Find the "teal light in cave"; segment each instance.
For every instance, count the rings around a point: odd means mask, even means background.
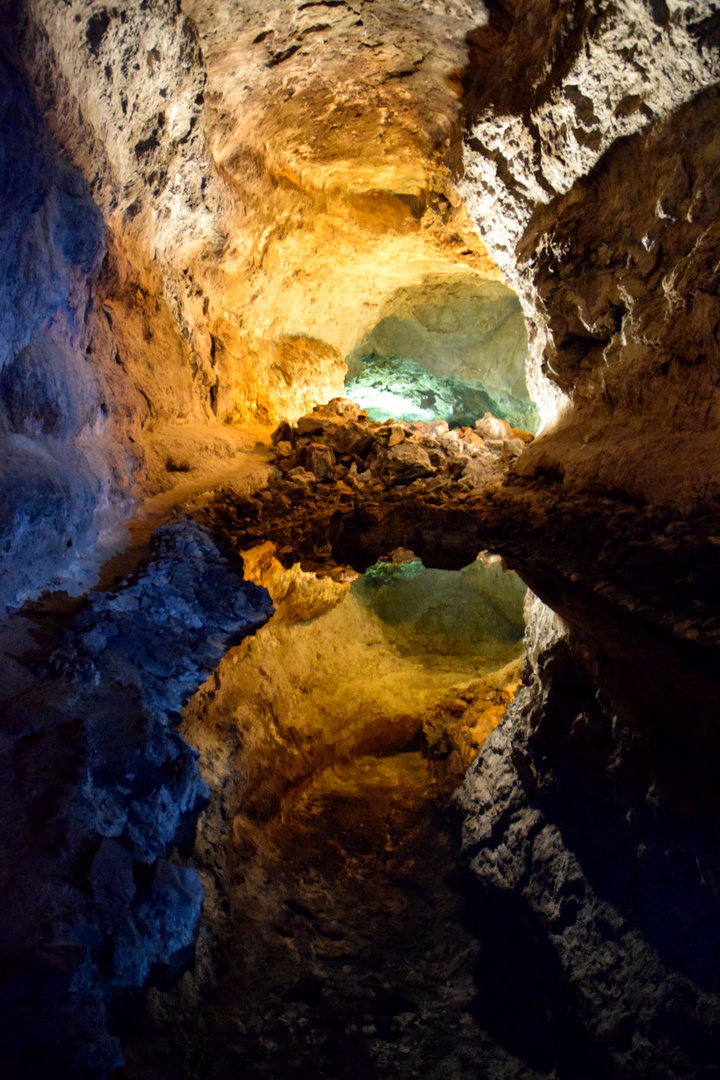
[[[524,634],[524,600],[527,588],[515,573],[503,570],[500,560],[479,559],[457,572],[428,568],[416,557],[400,562],[381,561],[373,565],[352,586],[352,594],[378,616],[387,626],[400,628],[433,639],[433,647],[440,652],[463,652],[481,643],[498,645],[519,642]]]
[[[395,562],[379,561],[368,568],[365,573],[365,584],[378,588],[384,585],[390,585],[416,577],[426,569],[419,558],[414,558],[403,562]]]
[[[407,422],[445,420],[451,427],[471,426],[488,411],[513,425],[526,428],[535,419],[527,415],[529,402],[524,402],[504,393],[502,402],[480,387],[471,387],[452,376],[433,374],[411,360],[390,356],[373,354],[363,359],[361,371],[346,383],[345,394],[364,408],[371,420],[383,422],[390,418]]]

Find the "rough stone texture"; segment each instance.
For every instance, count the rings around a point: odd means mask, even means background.
[[[487,23],[471,35],[466,85],[470,125],[461,190],[491,252],[517,289],[530,323],[529,384],[551,426],[526,450],[503,487],[475,505],[484,522],[483,536],[565,620],[568,629],[533,645],[526,687],[481,755],[464,788],[467,848],[478,883],[476,905],[479,921],[496,920],[504,949],[488,950],[478,970],[480,1018],[517,1053],[560,1074],[599,1077],[718,1076],[716,715],[718,442],[716,344],[718,280],[711,250],[716,249],[718,37],[715,4],[616,4],[489,4]]]
[[[121,509],[133,460],[155,490],[192,466],[210,423],[301,419],[277,438],[277,473],[254,500],[221,499],[207,510],[233,539],[254,544],[271,530],[284,563],[299,558],[342,579],[399,545],[445,567],[464,565],[482,548],[497,549],[566,620],[571,639],[541,643],[529,685],[465,788],[481,945],[476,1013],[490,1038],[498,1074],[598,1077],[718,1076],[717,706],[718,576],[717,240],[718,18],[710,0],[601,0],[465,3],[187,3],[152,1],[115,10],[96,2],[28,0],[4,12],[18,18],[19,42],[46,124],[85,183],[48,143],[19,67],[5,63],[0,170],[6,202],[0,424],[13,481],[3,485],[3,538],[12,560],[3,584],[12,596],[41,587]],[[183,962],[198,907],[192,879],[163,862],[162,839],[136,825],[127,844],[111,833],[132,803],[111,770],[107,814],[86,844],[81,778],[89,753],[103,783],[109,758],[125,763],[137,731],[155,731],[168,680],[176,694],[199,676],[129,636],[121,612],[101,605],[65,658],[100,685],[56,683],[13,706],[8,727],[7,793],[22,789],[21,813],[6,813],[12,894],[5,907],[32,953],[12,968],[15,1004],[35,984],[34,1017],[12,1006],[3,1014],[11,1040],[41,1034],[46,1048],[84,1043],[86,1068],[101,1072],[117,1060],[117,1043],[103,1041],[108,980],[136,989],[156,960]],[[529,445],[491,418],[473,432],[365,425],[359,415],[307,414],[310,404],[340,391],[344,358],[381,322],[401,291],[500,279],[457,196],[448,166],[458,160],[460,86],[468,121],[462,189],[470,213],[530,319],[530,387],[554,428]],[[163,725],[161,744],[131,758],[136,781],[150,784],[153,817],[171,831],[199,791],[184,749]],[[298,1056],[303,1042],[282,1032],[308,1014],[285,1000],[267,1030]],[[131,685],[102,696],[105,675],[129,670],[129,654],[155,704],[146,706]],[[472,1076],[478,1062],[464,1051],[432,1062],[439,1075]],[[303,824],[337,804],[321,786],[298,803]],[[114,953],[102,935],[123,943],[147,908],[149,932],[136,949]],[[128,871],[136,840],[157,863],[154,873]],[[368,787],[394,812],[383,770]],[[472,27],[469,68],[446,80],[465,60],[463,34]],[[326,926],[296,936],[310,951]],[[98,657],[114,628],[125,644]],[[169,774],[177,783],[167,804],[157,797]],[[319,989],[304,982],[298,990],[304,1007]],[[382,1032],[404,1039],[394,1012]],[[23,857],[40,870],[28,886]],[[22,163],[22,187],[8,162]],[[262,700],[272,717],[272,685]]]
[[[120,10],[97,3],[74,2],[59,5],[46,0],[33,0],[25,5],[21,25],[24,51],[36,76],[39,94],[48,116],[52,133],[69,155],[85,171],[95,197],[116,234],[129,226],[129,238],[139,238],[144,227],[150,242],[171,290],[177,292],[187,254],[203,243],[217,243],[216,216],[221,203],[217,179],[210,166],[203,131],[203,101],[207,78],[195,26],[175,0],[153,0]]]
[[[148,375],[155,369],[184,387],[184,411],[201,420],[271,421],[296,415],[341,391],[343,359],[391,293],[412,279],[418,286],[432,273],[484,282],[498,277],[462,209],[439,157],[453,132],[458,113],[457,90],[447,80],[448,71],[464,62],[464,33],[472,24],[465,4],[425,4],[410,14],[402,3],[321,6],[321,13],[293,2],[180,6],[173,0],[110,9],[99,2],[27,0],[19,22],[23,55],[32,73],[50,130],[86,177],[112,233],[111,263],[140,290],[150,333],[156,334],[157,304],[165,305],[181,346],[171,365],[162,348],[146,348],[131,373],[156,411],[165,405]]]
[[[117,416],[128,397],[126,388],[94,367],[88,356],[84,312],[93,297],[90,282],[105,254],[103,220],[81,175],[59,157],[44,129],[24,79],[3,42],[0,52],[1,109],[0,114],[0,188],[3,200],[0,245],[5,253],[0,284],[0,442],[3,450],[0,471],[0,550],[3,565],[0,604],[15,604],[32,590],[73,574],[80,558],[92,551],[100,535],[129,512],[128,486],[135,463],[118,436]]]
[[[47,195],[48,169],[40,189],[56,225],[44,227],[54,270],[45,274],[45,240],[33,248],[34,282],[27,291],[8,286],[7,309],[23,328],[9,355],[13,360],[37,327],[61,302],[70,330],[53,324],[51,339],[80,353],[59,397],[63,404],[80,397],[78,417],[88,403],[78,385],[91,364],[98,387],[89,482],[96,496],[49,471],[42,453],[30,465],[71,504],[83,535],[74,535],[64,513],[47,520],[35,500],[28,513],[36,528],[37,571],[7,581],[17,599],[51,583],[55,570],[79,569],[74,556],[131,511],[131,496],[171,486],[176,444],[193,469],[214,445],[223,460],[237,451],[239,436],[231,425],[266,425],[297,416],[342,391],[344,357],[377,320],[387,299],[411,282],[417,289],[436,279],[480,287],[500,277],[461,207],[442,157],[457,126],[459,84],[446,76],[464,61],[464,34],[473,21],[465,3],[425,3],[410,13],[403,3],[331,5],[318,14],[297,3],[192,5],[162,0],[116,8],[94,1],[23,0],[0,11],[21,88],[20,56],[46,127],[64,154],[57,194]],[[50,146],[23,87],[15,134],[8,128],[6,162],[14,161],[18,131],[29,132],[44,148]],[[106,234],[106,259],[83,234],[83,214]],[[24,219],[9,200],[8,251]],[[29,406],[29,423],[39,410],[9,386],[11,412]],[[28,158],[22,171],[27,206],[37,169]],[[187,428],[215,426],[207,445]],[[102,515],[89,525],[95,496]],[[48,450],[57,463],[63,452],[53,443]]]
[[[666,123],[685,135],[680,108],[719,80],[720,60],[713,34],[714,5],[709,0],[673,5],[638,2],[563,5],[553,0],[533,4],[491,3],[487,22],[470,36],[470,65],[466,75],[470,131],[464,147],[462,192],[471,215],[486,240],[491,253],[521,297],[532,334],[528,382],[547,419],[552,419],[561,401],[556,388],[570,389],[555,377],[554,346],[558,341],[544,290],[538,295],[534,272],[534,257],[553,250],[563,255],[578,242],[574,232],[537,227],[547,206],[555,222],[558,203],[579,201],[567,193],[591,174],[599,161],[625,157],[624,139],[639,139]],[[626,173],[627,191],[615,188],[602,207],[603,220],[588,212],[586,221],[600,232],[623,210],[647,195],[656,243],[668,220],[661,202],[643,187],[637,192],[637,171]],[[574,303],[581,338],[594,337],[595,289]],[[655,156],[651,172],[669,193],[676,183],[674,168]],[[646,223],[622,235],[623,255],[641,250]],[[580,245],[588,262],[603,264],[605,253],[600,240],[596,245]],[[684,138],[680,154],[690,160],[703,149],[702,142]]]
[[[688,387],[678,370],[698,361],[697,336],[713,332],[712,296],[718,291],[700,268],[716,210],[706,158],[714,155],[708,117],[720,71],[710,2],[673,6],[629,3],[576,6],[567,14],[556,4],[492,6],[489,22],[472,37],[468,83],[471,132],[465,144],[463,196],[492,253],[518,291],[529,321],[531,344],[527,380],[546,420],[554,419],[563,401],[577,406],[564,424],[575,429],[535,453],[576,463],[584,484],[594,472],[615,472],[615,486],[624,485],[626,461],[640,456],[662,414],[660,402],[673,400],[673,428],[685,430],[688,446],[697,439],[696,382],[710,404],[717,393],[711,373],[695,371]],[[677,478],[663,479],[671,463],[657,458],[659,468],[645,472],[643,495],[677,500]],[[608,443],[623,443],[607,463],[599,448],[579,452],[583,437],[600,429]],[[713,439],[716,428],[711,405],[701,424]],[[692,313],[693,296],[699,287],[707,296]],[[698,272],[689,285],[688,268],[698,263]],[[682,330],[683,317],[694,327]]]
[[[682,515],[717,496],[718,386],[712,358],[717,347],[714,331],[720,320],[717,272],[710,253],[716,246],[718,195],[714,180],[718,147],[716,133],[719,102],[716,90],[709,90],[678,110],[673,117],[644,136],[634,136],[599,164],[592,176],[573,190],[585,206],[582,225],[566,198],[553,207],[555,235],[574,237],[563,258],[566,277],[560,277],[551,251],[538,259],[538,288],[547,298],[548,321],[554,344],[546,353],[557,383],[574,398],[575,412],[531,469],[563,458],[567,485],[587,486],[591,477],[598,487],[620,488],[636,499],[675,506]],[[649,441],[661,430],[668,432],[652,455],[642,454]],[[649,177],[634,196],[637,175]]]
[[[700,732],[714,710],[718,685],[699,656],[679,656],[656,643],[657,661],[633,689],[625,672],[649,648],[637,626],[616,622],[598,607],[583,610],[583,600],[567,590],[562,607],[570,620],[570,648],[566,629],[536,600],[529,615],[529,667],[522,690],[466,778],[458,799],[465,813],[464,844],[479,886],[476,898],[478,923],[492,919],[500,930],[504,948],[488,951],[479,968],[479,1017],[509,1048],[546,1067],[588,1077],[718,1077],[720,994],[717,977],[718,919],[720,913],[716,836],[718,811],[713,779],[717,755]],[[684,695],[696,739],[711,760],[693,762],[690,793],[687,761],[681,766],[666,725],[674,721],[678,695]],[[601,634],[590,629],[591,610]],[[593,683],[600,677],[603,691],[597,696]],[[536,983],[528,985],[528,971],[535,971]],[[544,1015],[542,1027],[532,1016]]]
[[[335,399],[298,420],[296,428],[284,423],[274,432],[275,464],[266,487],[247,498],[223,490],[197,504],[194,512],[242,550],[269,538],[276,543],[281,561],[288,566],[299,560],[304,568],[342,575],[344,566],[362,572],[393,549],[405,547],[432,566],[456,570],[468,565],[485,546],[481,541],[484,521],[472,511],[484,492],[498,488],[509,467],[534,438],[487,413],[474,427],[449,430],[447,423],[382,424],[369,421],[358,405],[348,399]]]
[[[381,356],[394,356],[420,365],[435,376],[451,376],[470,386],[486,391],[503,404],[506,396],[526,402],[528,417],[533,413],[528,397],[525,370],[527,350],[527,332],[518,299],[504,284],[493,281],[478,282],[469,275],[466,281],[461,278],[428,280],[420,286],[399,289],[383,306],[378,322],[348,356],[348,379],[356,379],[361,373],[365,358],[375,353]],[[519,416],[514,422],[529,429],[535,425]]]
[[[537,423],[537,412],[525,393],[518,398],[504,391],[498,394],[499,401],[490,396],[481,379],[472,379],[472,386],[450,375],[431,374],[426,367],[395,355],[374,354],[364,356],[361,372],[344,386],[346,396],[359,403],[373,420],[386,422],[390,420],[431,422],[442,419],[452,427],[474,426],[477,420],[488,412],[526,430],[534,428]]]
[[[109,594],[93,594],[52,657],[52,667],[61,673],[4,705],[2,726],[3,850],[1,945],[3,966],[1,1048],[5,1075],[21,1080],[50,1075],[108,1075],[122,1060],[119,1040],[125,1007],[151,979],[157,984],[177,979],[192,958],[203,887],[194,871],[167,857],[177,845],[191,851],[196,820],[208,796],[191,750],[173,727],[182,705],[217,662],[231,641],[265,623],[272,609],[266,592],[239,579],[202,528],[185,522],[158,532],[151,559],[134,577]]]

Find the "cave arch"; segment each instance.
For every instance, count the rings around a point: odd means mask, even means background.
[[[487,410],[516,426],[535,433],[540,417],[528,391],[525,372],[528,343],[527,331],[519,298],[505,283],[465,271],[454,274],[428,274],[421,283],[396,288],[381,307],[377,321],[353,347],[347,357],[346,393],[369,411],[373,419],[429,420],[442,418],[452,424],[472,423]]]

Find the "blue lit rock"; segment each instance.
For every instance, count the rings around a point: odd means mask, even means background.
[[[106,252],[104,221],[81,174],[60,157],[43,125],[30,90],[17,67],[0,55],[0,190],[2,197],[0,248],[5,254],[0,267],[0,605],[15,605],[76,567],[78,557],[92,551],[103,527],[113,525],[130,510],[127,490],[137,463],[105,426],[109,410],[120,408],[121,393],[114,399],[86,351],[85,326],[93,279]]]
[[[393,356],[380,356],[373,354],[364,358],[361,371],[346,383],[345,395],[360,404],[372,420],[383,421],[392,418],[409,422],[429,422],[439,419],[444,420],[452,426],[474,426],[476,420],[488,412],[526,430],[533,430],[537,424],[531,403],[503,393],[501,399],[494,398],[484,389],[467,385],[453,376],[433,374],[414,361]]]
[[[208,796],[197,769],[196,755],[173,727],[183,703],[205,679],[229,646],[265,623],[273,610],[266,590],[244,581],[221,554],[207,531],[186,521],[158,530],[149,562],[112,592],[92,594],[51,660],[59,675],[8,703],[0,744],[0,787],[3,793],[0,946],[5,973],[0,1031],[0,1052],[15,1076],[57,1075],[54,1062],[61,1059],[67,1075],[109,1075],[122,1061],[119,1042],[108,1030],[108,1013],[149,984],[164,985],[178,978],[192,959],[203,891],[196,871],[173,862],[172,849],[191,850],[198,815]]]

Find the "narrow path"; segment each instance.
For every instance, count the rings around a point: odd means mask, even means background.
[[[231,461],[215,468],[196,472],[177,483],[170,489],[147,498],[139,505],[134,517],[125,527],[128,534],[128,543],[102,566],[98,581],[93,587],[93,591],[103,591],[109,588],[116,579],[132,572],[148,552],[150,539],[154,530],[172,518],[177,509],[207,494],[226,487],[244,497],[265,483],[269,466],[269,446],[259,443],[251,450],[239,452]]]

